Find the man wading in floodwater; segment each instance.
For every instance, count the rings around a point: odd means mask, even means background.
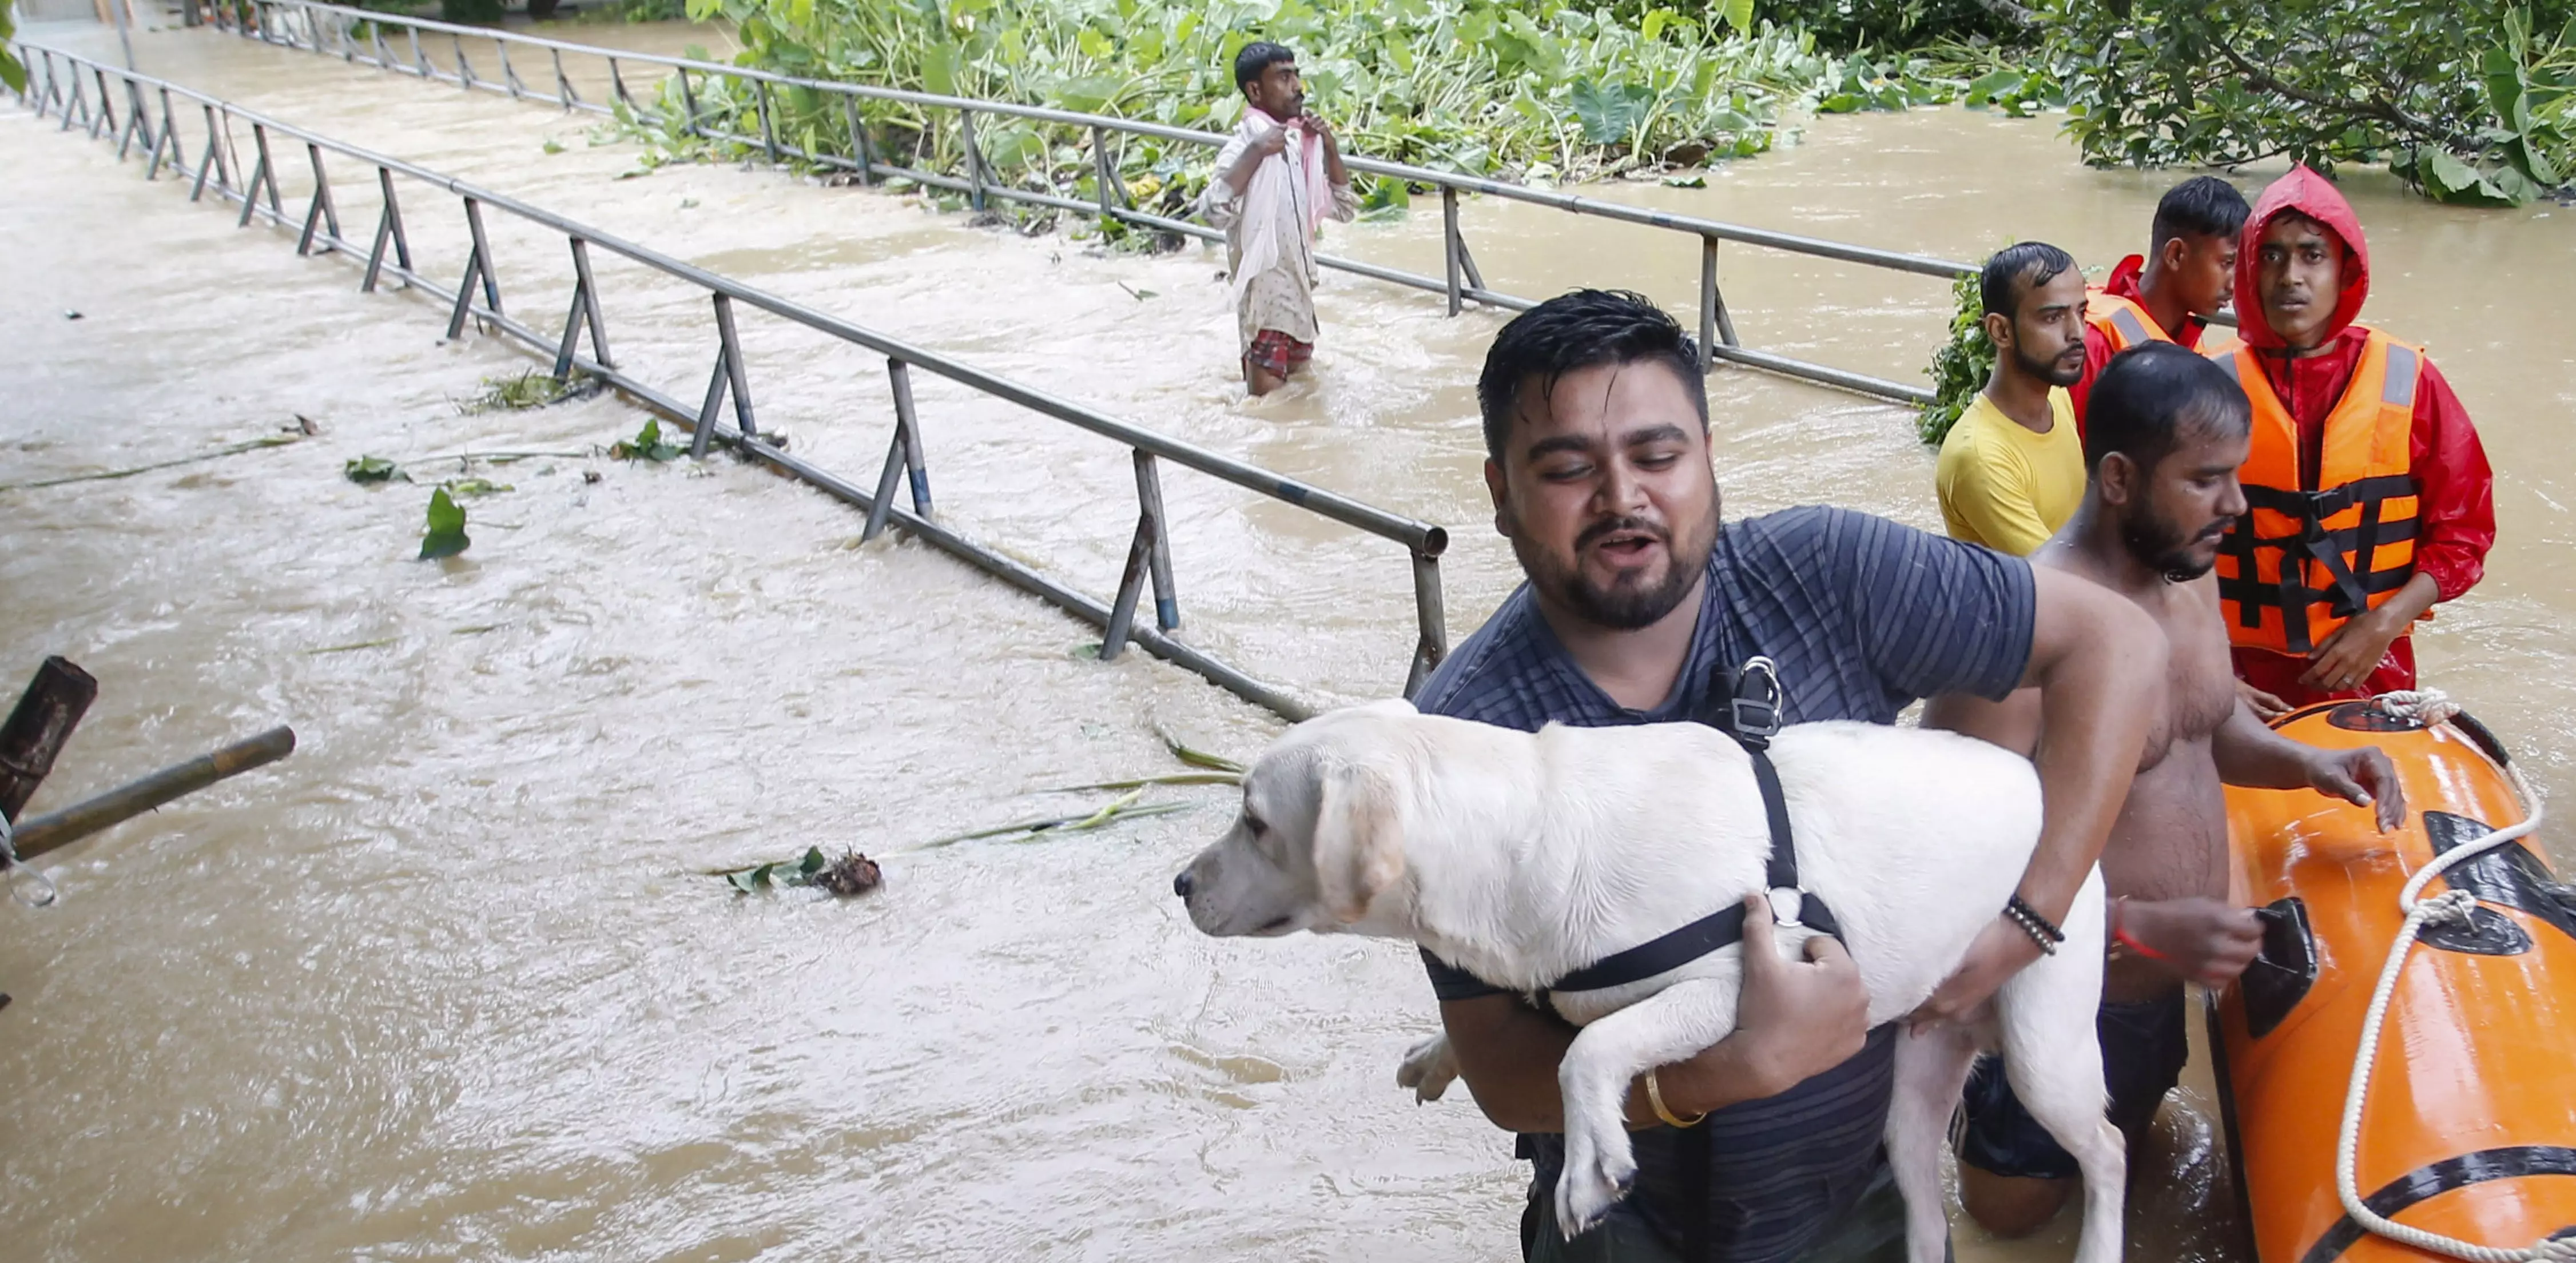
[[[2030,686],[2052,738],[2037,762],[2045,800],[2041,840],[2017,891],[2036,923],[2027,929],[1999,907],[1962,965],[1915,1017],[1955,1021],[2041,953],[2039,925],[2063,920],[2127,792],[2166,669],[2163,636],[2134,605],[2087,581],[1852,511],[1805,507],[1721,525],[1697,352],[1672,317],[1636,295],[1579,290],[1515,317],[1495,339],[1478,384],[1496,522],[1529,579],[1431,677],[1415,700],[1422,711],[1533,731],[1549,722],[1594,726],[1692,720],[1731,695],[1736,669],[1757,654],[1776,662],[1785,722],[1843,719],[1888,723],[1915,698],[1960,690],[1996,700]],[[1575,1031],[1551,1012],[1425,955],[1454,1057],[1479,1105],[1494,1123],[1521,1134],[1517,1153],[1535,1167],[1520,1237],[1527,1260],[1850,1263],[1904,1259],[1904,1210],[1881,1148],[1892,1089],[1896,1028],[1866,1029],[1867,993],[1839,942],[1818,937],[1799,963],[1750,952],[1734,1034],[1696,1056],[1640,1076],[1627,1097],[1638,1165],[1632,1194],[1570,1243],[1555,1222],[1553,1189],[1564,1160],[1557,1069]]]
[[[1334,134],[1322,120],[1304,109],[1305,93],[1293,52],[1273,42],[1246,44],[1235,60],[1235,78],[1246,102],[1243,118],[1216,161],[1216,173],[1203,198],[1208,221],[1225,231],[1248,393],[1258,397],[1277,389],[1307,364],[1318,334],[1312,291],[1318,275],[1312,252],[1316,234],[1325,218],[1349,222],[1358,209]]]
[[[2246,506],[2235,475],[2249,448],[2250,404],[2228,372],[2183,346],[2152,342],[2114,357],[2095,383],[2084,446],[2090,485],[2074,517],[2029,558],[2035,568],[2081,576],[2134,602],[2163,628],[2169,647],[2167,686],[2135,777],[2101,858],[2112,940],[2097,1025],[2109,1096],[2108,1117],[2137,1145],[2187,1060],[2185,981],[2220,986],[2242,973],[2261,945],[2261,924],[2252,910],[2228,905],[2227,812],[2220,785],[2307,789],[2376,807],[2383,830],[2404,821],[2404,800],[2390,761],[2374,747],[2332,752],[2287,740],[2268,729],[2236,691],[2213,571],[2223,535]],[[1973,1218],[1999,1235],[2020,1236],[2047,1224],[2079,1184],[2076,1163],[2016,1100],[1997,1058],[1987,1058],[1969,1081],[1958,1148],[1961,1200]],[[1923,720],[2027,754],[2049,742],[2038,696],[2018,692],[2000,704],[1955,694],[1933,700]]]

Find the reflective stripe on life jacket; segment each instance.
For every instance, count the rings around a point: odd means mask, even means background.
[[[2256,351],[2243,347],[2211,357],[2231,363],[2252,404],[2251,447],[2239,477],[2249,507],[2225,536],[2216,571],[2231,644],[2293,654],[2307,654],[2353,616],[2383,603],[2411,579],[2418,526],[2418,486],[2411,469],[2413,405],[2422,362],[2422,350],[2368,329],[2368,341],[2345,392],[2326,418],[2315,475],[2303,481],[2298,426],[2265,377]]]
[[[2095,288],[2087,291],[2086,323],[2101,332],[2110,344],[2113,354],[2150,341],[2172,341],[2151,315],[2134,301]]]

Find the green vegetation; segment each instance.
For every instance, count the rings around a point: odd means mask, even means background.
[[[1983,304],[1977,275],[1959,276],[1953,285],[1954,313],[1947,341],[1934,352],[1931,369],[1936,400],[1919,410],[1916,432],[1926,444],[1938,446],[1991,376],[1998,353],[1982,327]]]
[[[2061,0],[2062,12],[2049,22],[2047,45],[2069,87],[2070,130],[2096,165],[2234,165],[2284,155],[2319,168],[2382,163],[2434,199],[2466,205],[2516,205],[2552,193],[2576,170],[2576,3],[2560,0],[2514,5],[2426,0],[2265,0],[2224,5],[2203,0],[2137,0],[2127,5]]]
[[[465,534],[466,514],[463,508],[456,504],[444,486],[434,490],[426,513],[426,528],[418,556],[420,560],[442,559],[460,554],[470,546],[470,538]]]
[[[776,886],[809,886],[823,889],[837,896],[849,897],[875,889],[883,881],[879,865],[857,851],[846,851],[839,860],[828,860],[819,847],[810,848],[800,860],[770,862],[734,870],[718,870],[709,875],[721,876],[741,894]]]
[[[684,454],[685,448],[665,441],[657,419],[648,419],[634,439],[617,441],[608,451],[611,458],[623,460],[647,460],[655,462],[668,462]]]
[[[535,369],[514,375],[483,378],[481,391],[459,404],[460,412],[470,414],[507,410],[520,410],[544,407],[571,397],[591,393],[591,384],[578,373],[562,380]]]
[[[1245,41],[1268,37],[1297,48],[1317,110],[1334,119],[1351,150],[1442,169],[1529,182],[1583,180],[1761,154],[1801,115],[1957,102],[2019,114],[2061,107],[2087,160],[2105,166],[2235,165],[2284,154],[2320,166],[2384,163],[2432,197],[2467,204],[2516,204],[2558,190],[2576,161],[2576,0],[2467,5],[2416,0],[1624,0],[1602,9],[1558,0],[1047,0],[686,0],[691,19],[730,19],[744,47],[736,61],[789,74],[1035,104],[1203,129],[1230,128],[1240,110],[1229,61]],[[1084,132],[986,118],[978,145],[994,179],[1092,200],[1093,166]],[[1205,184],[1211,150],[1130,136],[1116,140],[1116,175],[1131,205],[1179,213]],[[872,153],[905,165],[960,171],[964,146],[953,114],[873,101],[860,109]],[[840,100],[793,89],[777,93],[772,120],[782,141],[813,152],[853,152]],[[750,92],[718,80],[697,90],[700,122],[745,136],[759,132]],[[675,156],[737,158],[748,147],[696,139],[674,122],[655,137]],[[1362,188],[1373,212],[1401,213],[1404,189]],[[659,104],[667,120],[683,114],[676,83]]]
[[[1534,181],[1581,180],[1759,154],[1801,112],[1899,108],[1962,98],[2001,67],[1990,50],[1955,42],[1899,56],[1830,54],[1805,32],[1754,22],[1745,0],[1704,9],[1598,10],[1558,0],[1216,0],[1078,0],[1011,6],[984,0],[689,0],[693,19],[729,18],[744,48],[736,61],[803,77],[842,79],[942,94],[1002,99],[1207,130],[1230,129],[1242,108],[1229,68],[1235,51],[1254,38],[1282,39],[1298,49],[1314,107],[1333,120],[1350,150],[1475,175]],[[978,148],[993,180],[1096,199],[1088,132],[987,117],[978,121]],[[1203,187],[1215,152],[1203,145],[1115,136],[1117,178],[1130,205],[1179,214]],[[860,103],[869,151],[879,159],[936,170],[963,169],[963,141],[953,113],[888,102]],[[853,148],[841,99],[790,88],[773,94],[773,124],[781,141],[809,151],[848,154]],[[749,86],[702,79],[693,89],[701,126],[753,137],[760,126]],[[676,82],[665,82],[652,139],[674,156],[749,157],[755,147],[695,139],[680,122],[687,108]],[[1367,210],[1398,214],[1409,199],[1403,187],[1362,180]]]
[[[25,68],[13,55],[7,45],[14,36],[13,4],[0,0],[0,83],[13,91],[24,91],[27,84]]]
[[[409,482],[409,476],[394,461],[363,455],[344,462],[344,476],[351,482],[362,484],[384,483],[399,478]]]

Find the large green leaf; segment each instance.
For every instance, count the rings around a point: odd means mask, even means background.
[[[954,96],[958,94],[958,78],[962,65],[962,50],[954,42],[943,42],[928,49],[923,55],[922,62],[924,88],[933,94]]]
[[[1728,25],[1740,35],[1752,32],[1754,13],[1753,0],[1722,0],[1721,12]]]
[[[1571,103],[1587,141],[1597,145],[1612,145],[1628,140],[1637,124],[1645,117],[1652,98],[1651,92],[1640,85],[1578,82],[1572,86]]]
[[[2424,191],[2436,201],[2457,205],[2485,207],[2504,207],[2518,204],[2516,199],[2486,174],[2470,167],[2455,155],[2437,148],[2423,151],[2415,168]]]
[[[422,540],[418,557],[423,560],[438,559],[460,554],[470,546],[470,538],[465,534],[466,514],[442,486],[434,491],[426,513],[426,533]]]

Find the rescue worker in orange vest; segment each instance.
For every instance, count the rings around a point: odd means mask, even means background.
[[[2494,534],[2491,469],[2469,416],[2424,351],[2354,321],[2369,291],[2368,243],[2349,204],[2324,178],[2297,165],[2261,195],[2243,230],[2234,292],[2245,297],[2241,347],[2217,356],[2234,371],[2254,405],[2250,455],[2239,475],[2249,507],[2226,537],[2216,572],[2236,670],[2250,702],[2266,717],[2311,702],[2416,688],[2417,671],[2409,628],[2438,602],[2455,599],[2479,581]]]
[[[2102,286],[2088,290],[2086,352],[2082,375],[2069,391],[2080,430],[2094,381],[2116,353],[2146,341],[2172,341],[2187,348],[2215,353],[2221,340],[2232,341],[2223,329],[2203,344],[2210,318],[2227,306],[2233,293],[2240,234],[2249,209],[2236,187],[2215,176],[2197,176],[2170,189],[2160,199],[2152,222],[2150,255],[2128,255],[2116,265]]]

